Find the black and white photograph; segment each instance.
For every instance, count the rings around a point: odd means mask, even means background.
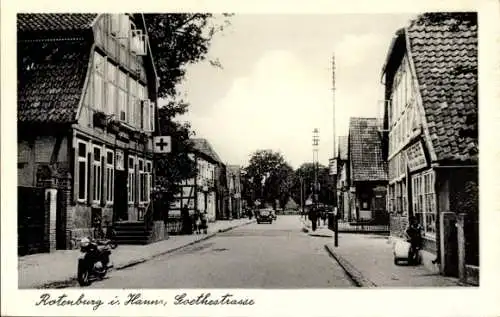
[[[10,199],[17,197],[17,210],[10,210],[10,218],[17,214],[17,239],[6,242],[17,250],[17,288],[21,291],[39,291],[37,306],[62,304],[53,291],[85,295],[101,290],[202,290],[192,294],[178,291],[175,304],[204,305],[253,305],[237,291],[227,295],[221,290],[357,290],[480,289],[484,250],[481,246],[479,183],[479,43],[480,15],[476,10],[422,11],[393,13],[262,13],[194,11],[138,12],[110,12],[19,12],[15,14],[17,66],[16,116],[17,180],[9,179]],[[144,295],[136,294],[127,303],[143,304]]]

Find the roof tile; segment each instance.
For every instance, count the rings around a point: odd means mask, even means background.
[[[387,170],[387,165],[382,156],[382,144],[378,129],[378,124],[379,120],[375,118],[351,118],[349,126],[349,154],[352,166],[353,181],[388,181]]]
[[[469,149],[477,145],[477,138],[466,137],[461,139],[456,131],[466,127],[464,118],[469,114],[477,112],[477,63],[477,22],[460,18],[460,12],[455,15],[449,13],[445,19],[417,19],[407,29],[410,49],[412,54],[424,106],[430,134],[438,160],[477,160],[469,154]],[[436,99],[444,103],[443,107],[433,107]],[[469,144],[466,148],[462,147],[462,143]],[[436,17],[440,14],[427,14]]]
[[[196,138],[192,139],[189,139],[189,142],[193,149],[198,152],[206,156],[211,159],[215,162],[218,163],[222,163],[221,159],[215,151],[207,140],[202,138]]]
[[[91,43],[80,41],[54,41],[32,42],[18,42],[18,109],[17,114],[19,122],[42,123],[67,123],[76,121],[76,113],[81,96],[87,71],[91,47]]]
[[[54,14],[24,14],[17,14],[17,29],[19,32],[34,31],[65,31],[82,30],[91,28],[93,22],[98,15],[99,14],[78,14],[72,13],[70,14],[66,13],[62,14],[58,13]]]

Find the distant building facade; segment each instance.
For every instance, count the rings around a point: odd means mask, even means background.
[[[228,200],[229,214],[230,218],[236,219],[242,217],[242,199],[241,192],[242,194],[241,187],[242,189],[241,182],[241,167],[236,165],[227,165],[226,169],[227,173],[227,179],[229,194],[229,202]]]
[[[350,207],[349,198],[349,191],[348,166],[349,168],[348,159],[348,136],[340,136],[338,139],[337,167],[337,176],[336,180],[337,182],[336,186],[337,194],[337,206],[340,218],[349,221],[351,215],[349,211]]]
[[[383,158],[382,151],[382,137],[380,133],[380,129],[379,120],[375,118],[350,118],[348,141],[348,171],[349,193],[350,200],[349,205],[349,219],[355,221],[380,219],[386,217],[387,213],[386,204],[387,165]]]
[[[220,158],[206,139],[198,138],[188,140],[191,144],[192,150],[189,157],[196,162],[197,172],[195,177],[181,182],[182,189],[176,196],[174,202],[170,205],[169,217],[180,217],[180,210],[183,206],[187,206],[191,215],[197,211],[202,213],[207,211],[208,221],[212,222],[216,220],[218,204],[217,199],[216,177],[222,164]]]

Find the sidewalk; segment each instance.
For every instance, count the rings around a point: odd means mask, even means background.
[[[392,247],[393,243],[388,236],[377,235],[373,234],[339,234],[338,248],[334,246],[334,241],[328,242],[325,246],[327,250],[337,261],[358,286],[365,287],[424,287],[447,286],[462,286],[457,279],[443,276],[438,274],[436,270],[431,271],[423,265],[415,266],[410,266],[406,265],[402,262],[398,266],[394,264]]]
[[[321,219],[319,227],[317,225],[316,231],[312,231],[312,225],[310,220],[306,220],[302,217],[300,217],[300,221],[302,222],[303,228],[302,230],[307,233],[311,236],[322,237],[333,237],[334,233],[334,232],[329,229],[328,229],[327,225],[323,225],[323,221]]]
[[[79,250],[58,250],[51,253],[44,253],[18,257],[18,286],[20,289],[33,288],[53,288],[62,287],[73,282],[76,278],[76,269],[77,265],[76,260],[79,254]],[[181,248],[215,236],[219,232],[224,232],[256,221],[244,218],[233,220],[220,220],[214,223],[209,224],[208,234],[170,236],[168,239],[147,245],[119,245],[117,249],[113,250],[111,257],[115,270],[121,269],[144,262],[158,256],[175,251]]]

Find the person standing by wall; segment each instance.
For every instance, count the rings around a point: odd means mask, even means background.
[[[182,226],[182,233],[185,234],[192,234],[193,232],[192,223],[191,218],[189,214],[189,210],[187,206],[188,205],[184,205],[181,210]]]

